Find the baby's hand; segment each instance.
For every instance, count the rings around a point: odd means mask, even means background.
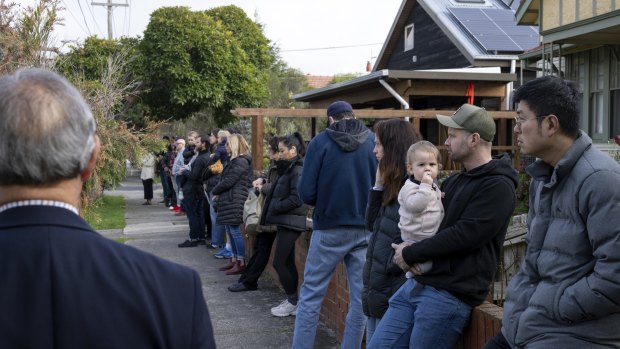
[[[420,269],[418,264],[417,263],[413,265],[408,271],[417,276],[422,275],[423,273],[421,269]]]
[[[426,172],[423,176],[421,182],[422,183],[429,184],[427,185],[432,185],[433,181],[433,179],[430,172]]]

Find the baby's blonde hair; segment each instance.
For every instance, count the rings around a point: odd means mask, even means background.
[[[437,147],[435,147],[430,141],[422,140],[415,143],[410,146],[407,152],[407,156],[406,160],[407,164],[413,164],[415,156],[415,151],[426,151],[434,155],[435,155],[438,164],[441,165],[441,155]]]
[[[231,136],[231,134],[229,131],[225,130],[219,130],[217,134],[218,142],[222,142],[220,141],[224,138],[228,140]]]

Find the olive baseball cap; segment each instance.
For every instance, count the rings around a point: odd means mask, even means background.
[[[463,104],[452,116],[436,115],[438,121],[445,126],[457,129],[464,129],[472,133],[478,133],[483,140],[490,142],[493,140],[496,130],[495,123],[493,119],[484,108],[479,107],[469,104]]]

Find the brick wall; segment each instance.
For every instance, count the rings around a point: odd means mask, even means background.
[[[341,340],[344,329],[344,320],[346,316],[348,308],[348,290],[346,274],[342,261],[336,268],[325,297],[321,311],[320,319],[325,325],[336,333],[338,340]],[[458,349],[479,349],[490,338],[500,331],[501,325],[502,308],[490,303],[484,303],[474,309],[470,323],[464,333],[456,347]],[[300,278],[300,287],[303,280],[303,272],[308,249],[309,245],[310,233],[306,232],[301,235],[296,244],[296,263]],[[277,274],[273,268],[271,260],[265,272],[269,274],[274,280],[278,280]],[[253,242],[251,238],[246,245],[250,250]],[[247,250],[249,256],[251,251]]]

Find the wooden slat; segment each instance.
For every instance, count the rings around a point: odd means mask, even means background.
[[[277,109],[255,108],[238,108],[230,112],[239,117],[252,117],[252,148],[253,166],[255,170],[262,170],[263,146],[264,131],[263,122],[263,117],[281,117],[304,118],[312,118],[313,136],[316,131],[316,120],[326,118],[325,109],[287,109],[283,108]],[[419,129],[421,119],[435,119],[437,115],[451,115],[456,111],[452,110],[391,110],[355,109],[354,112],[357,117],[362,119],[367,118],[383,119],[400,118],[404,118],[408,117],[413,124]],[[502,120],[500,124],[505,122],[505,119],[513,119],[516,115],[514,111],[489,111],[489,114],[495,119]],[[519,159],[517,146],[503,146],[494,146],[492,150],[501,151],[511,151],[517,155],[515,159]],[[508,137],[505,135],[498,135],[501,144],[508,141]],[[440,142],[439,149],[446,149],[442,144],[445,138],[440,136]],[[440,131],[446,129],[444,126],[440,125]]]
[[[252,117],[256,116],[271,117],[291,117],[295,118],[312,117],[326,118],[326,109],[288,109],[282,108],[276,109],[254,108],[238,108],[231,111],[235,116],[242,117]],[[436,118],[436,114],[443,115],[451,115],[456,111],[452,110],[401,110],[371,109],[354,109],[354,114],[359,118],[403,118],[407,117],[411,118],[432,119]],[[516,115],[514,111],[489,111],[489,114],[495,119],[513,119]]]

